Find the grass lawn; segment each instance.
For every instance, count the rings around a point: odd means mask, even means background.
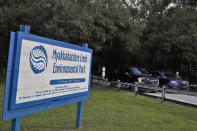
[[[99,87],[94,85],[90,92],[90,99],[84,102],[83,107],[82,128],[78,129],[75,128],[76,111],[77,103],[66,106],[61,107],[38,113],[23,117],[21,123],[21,131],[197,131],[197,108],[188,107],[168,102],[161,104],[159,99],[155,99],[142,96],[137,96],[128,93],[118,92],[112,89],[99,88]],[[0,121],[0,131],[10,131],[10,127],[11,125],[10,121],[4,122]],[[2,113],[3,103],[4,87],[4,83],[0,83],[0,113]]]

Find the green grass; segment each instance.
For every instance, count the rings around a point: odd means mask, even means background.
[[[21,131],[161,131],[197,131],[197,108],[188,107],[168,102],[161,104],[159,99],[155,99],[146,97],[140,95],[136,96],[132,94],[120,92],[116,92],[115,90],[102,88],[94,85],[90,92],[90,99],[84,102],[83,107],[82,128],[78,129],[75,128],[76,110],[77,105],[73,104],[66,106],[61,107],[38,113],[23,117],[21,123]],[[0,122],[0,131],[10,131],[10,120],[5,122]],[[0,84],[0,112],[2,112],[4,88],[4,84]]]

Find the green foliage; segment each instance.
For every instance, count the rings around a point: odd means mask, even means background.
[[[186,67],[183,65],[190,65],[193,59],[197,58],[197,53],[196,55],[197,47],[197,11],[195,7],[189,6],[183,2],[173,6],[174,7],[169,7],[170,1],[166,2],[168,3],[153,0],[153,3],[145,3],[144,6],[149,8],[148,9],[149,14],[144,22],[146,23],[146,26],[143,34],[144,34],[142,41],[143,44],[142,51],[144,51],[148,54],[146,59],[152,68],[159,68],[163,70],[174,70],[174,72],[178,70],[184,73],[188,72],[188,73],[192,72],[190,67]]]
[[[0,9],[0,23],[2,26],[0,28],[1,39],[6,47],[6,52],[3,52],[3,56],[7,56],[8,45],[9,37],[9,31],[14,29],[14,31],[18,30],[20,24],[26,24],[31,26],[31,33],[44,36],[55,39],[71,43],[80,44],[85,42],[89,44],[90,48],[93,48],[95,52],[95,56],[99,59],[103,59],[101,62],[106,65],[115,63],[122,57],[107,60],[103,58],[103,55],[107,55],[106,58],[108,58],[117,53],[113,51],[118,49],[119,53],[124,52],[131,52],[135,49],[140,46],[139,37],[142,33],[142,28],[140,23],[134,21],[131,17],[131,9],[124,6],[123,2],[116,0],[110,1],[112,0],[86,1],[86,2],[79,0],[75,1],[53,0],[43,0],[39,1],[38,0],[34,1],[17,1],[13,2],[7,1]]]
[[[197,72],[197,69],[192,70],[192,64],[197,57],[196,50],[197,52],[197,11],[196,9],[197,5],[195,0],[123,0],[90,0],[86,1],[80,0],[22,0],[15,1],[11,0],[0,0],[0,40],[1,44],[0,49],[0,59],[7,59],[9,43],[9,33],[11,30],[15,31],[19,30],[19,25],[26,24],[31,26],[31,33],[79,45],[82,43],[88,43],[90,48],[94,50],[93,68],[96,73],[98,67],[104,65],[111,71],[126,66],[140,66],[153,69],[170,70],[177,70],[188,73],[193,72]]]

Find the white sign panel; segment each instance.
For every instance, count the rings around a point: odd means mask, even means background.
[[[21,47],[21,54],[19,67],[18,80],[16,94],[16,104],[17,104],[50,98],[55,97],[84,92],[88,91],[90,63],[91,53],[77,50],[58,46],[37,42],[23,39]]]

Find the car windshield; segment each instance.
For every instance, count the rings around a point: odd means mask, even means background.
[[[131,68],[130,69],[131,73],[135,75],[139,75],[146,74],[147,75],[148,74],[146,70],[145,69]]]
[[[140,70],[142,74],[144,74],[148,75],[148,72],[143,68],[138,69]]]
[[[175,78],[177,77],[173,74],[171,73],[164,73],[164,71],[162,74],[164,77]]]

